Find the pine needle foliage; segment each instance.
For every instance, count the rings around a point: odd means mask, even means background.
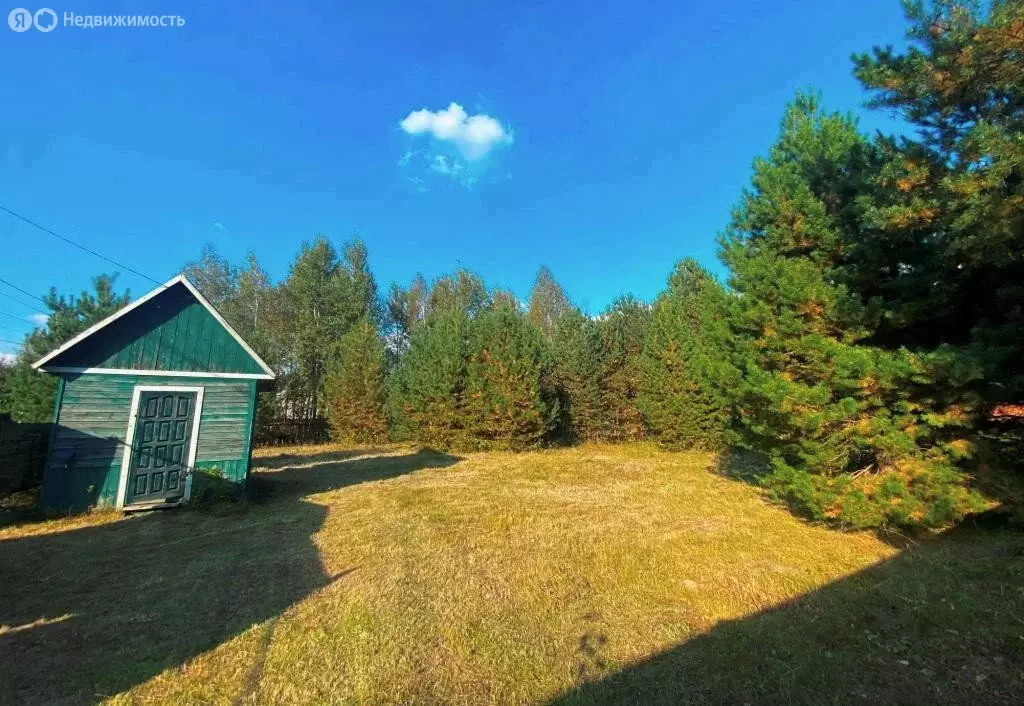
[[[468,371],[470,318],[466,312],[458,309],[449,309],[430,313],[412,331],[407,349],[389,382],[388,405],[396,439],[413,440],[437,448],[464,448],[469,446],[471,436],[465,408]]]
[[[577,309],[573,308],[559,317],[550,346],[553,365],[551,379],[559,399],[561,414],[559,418],[558,437],[565,442],[570,443],[599,440],[604,430],[607,404],[602,386],[603,344],[598,324]]]
[[[756,161],[752,190],[745,194],[722,241],[722,256],[730,271],[729,283],[734,293],[729,324],[744,377],[735,409],[744,440],[770,455],[771,469],[765,483],[778,496],[813,517],[859,527],[891,525],[904,527],[941,526],[980,506],[957,462],[973,451],[962,433],[969,411],[941,396],[934,383],[943,378],[969,379],[978,372],[943,350],[926,353],[883,349],[869,342],[879,323],[879,311],[843,282],[849,244],[858,242],[864,224],[859,202],[874,155],[850,117],[822,112],[815,97],[801,94],[786,113],[780,137],[767,158]]]
[[[364,444],[380,443],[387,439],[389,430],[386,409],[386,354],[383,342],[376,325],[365,317],[341,337],[328,367],[325,383],[325,404],[332,437],[336,442]]]
[[[558,403],[550,384],[550,355],[539,333],[529,324],[524,315],[504,297],[498,297],[499,304],[492,304],[488,295],[487,302],[472,307],[446,306],[432,310],[412,332],[408,346],[390,380],[388,406],[396,437],[446,449],[532,449],[549,439],[557,423]],[[443,281],[458,282],[458,278]]]
[[[600,344],[600,355],[599,371],[603,414],[597,435],[600,440],[614,442],[638,440],[646,436],[646,422],[637,402],[641,383],[641,354],[650,317],[650,307],[634,297],[626,295],[616,299],[609,308],[596,322]]]
[[[548,365],[543,342],[538,331],[528,324],[524,316],[509,306],[496,306],[483,312],[473,319],[470,328],[465,402],[468,428],[473,448],[520,450],[539,446],[549,435],[555,426],[557,409],[553,394],[545,386]]]
[[[731,419],[731,394],[738,380],[738,373],[729,363],[726,341],[728,334],[726,319],[727,296],[721,285],[693,259],[679,262],[669,279],[668,288],[655,302],[646,331],[646,340],[639,361],[640,376],[639,403],[653,437],[664,447],[674,449],[719,449],[725,442]]]

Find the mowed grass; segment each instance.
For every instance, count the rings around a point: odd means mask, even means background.
[[[755,487],[714,472],[720,464],[709,454],[671,454],[635,445],[586,447],[521,454],[469,454],[464,457],[399,448],[354,450],[311,446],[258,453],[249,502],[132,517],[103,513],[0,530],[0,701],[24,703],[428,703],[960,703],[972,701],[1019,703],[1024,696],[1024,537],[1006,530],[962,529],[902,548],[868,533],[849,534],[812,526],[765,502]]]

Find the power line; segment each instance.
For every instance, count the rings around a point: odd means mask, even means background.
[[[4,279],[0,278],[0,282],[23,294],[41,302],[49,308],[49,305],[45,300],[23,289]],[[11,298],[10,295],[5,295]]]
[[[14,345],[20,348],[24,346],[22,343],[9,340],[5,339],[0,339],[0,343],[5,343],[9,344]]]
[[[0,315],[6,316],[13,319],[18,321],[23,324],[30,324],[33,323],[21,317],[8,313],[9,312],[0,311]]]
[[[0,291],[0,295],[4,296],[9,299],[33,311],[33,312],[46,315],[45,313],[40,310],[36,309],[33,305],[28,304],[13,296],[3,291]]]
[[[4,206],[0,205],[0,210],[32,226],[57,238],[81,250],[121,268],[158,285],[162,283],[134,269],[105,256],[49,229],[9,209]]]

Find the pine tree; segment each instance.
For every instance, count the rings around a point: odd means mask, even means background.
[[[923,350],[947,343],[984,368],[984,375],[967,386],[990,404],[979,408],[976,423],[993,404],[1024,400],[1024,218],[1024,41],[1024,2],[1005,0],[982,5],[957,2],[907,3],[910,47],[899,53],[888,47],[855,57],[856,75],[873,94],[873,105],[895,111],[918,129],[918,139],[886,140],[884,162],[868,215],[879,236],[864,244],[851,267],[861,288],[886,295],[887,331],[883,343]]]
[[[456,448],[469,446],[470,433],[467,427],[465,404],[469,350],[468,341],[470,320],[466,312],[455,308],[430,313],[412,332],[408,347],[388,383],[388,410],[397,440],[409,439],[440,448]]]
[[[717,449],[724,445],[732,414],[731,392],[738,384],[738,372],[730,363],[727,322],[727,296],[721,285],[695,261],[688,259],[677,264],[669,279],[667,290],[659,296],[652,309],[640,358],[639,404],[645,416],[652,437],[665,447],[676,449]]]
[[[26,337],[16,363],[7,380],[5,398],[0,408],[8,412],[16,422],[52,422],[55,395],[58,382],[54,376],[42,374],[31,368],[32,363],[88,328],[125,306],[131,300],[128,292],[117,294],[114,288],[116,275],[103,275],[93,278],[93,292],[83,291],[78,297],[58,295],[54,287],[45,298],[47,307],[51,312],[44,328],[36,329]]]
[[[477,275],[465,269],[461,269],[453,273],[440,276],[429,285],[421,274],[417,274],[407,288],[393,283],[386,304],[387,321],[391,331],[394,346],[399,353],[407,348],[411,336],[415,329],[424,322],[431,312],[458,310],[471,317],[491,304],[490,296],[482,279]]]
[[[376,443],[386,440],[388,433],[388,422],[385,406],[386,398],[385,377],[386,356],[383,342],[377,327],[371,319],[364,318],[342,336],[337,345],[335,353],[328,365],[325,387],[326,412],[334,440],[343,443]]]
[[[643,414],[638,406],[638,398],[641,381],[641,356],[650,316],[650,307],[629,295],[616,299],[606,312],[596,322],[600,343],[600,383],[603,415],[599,437],[606,441],[625,441],[641,439],[645,434],[645,422]]]
[[[573,307],[559,317],[551,345],[552,368],[550,385],[558,396],[560,413],[558,436],[568,442],[598,440],[601,436],[608,416],[602,388],[602,345],[601,334],[596,323]]]
[[[467,427],[474,447],[485,449],[506,449],[519,450],[536,447],[547,438],[554,426],[557,407],[550,392],[545,389],[546,359],[543,343],[537,331],[511,306],[496,306],[479,313],[471,322],[469,329],[467,373],[465,395]]]
[[[722,257],[729,268],[732,297],[730,324],[744,375],[735,406],[745,441],[770,454],[772,469],[765,482],[779,496],[815,517],[857,526],[897,525],[901,526],[942,525],[978,505],[955,461],[970,451],[970,445],[956,434],[966,415],[964,410],[944,405],[929,383],[941,375],[968,377],[973,373],[956,361],[869,345],[879,325],[879,309],[848,286],[846,265],[865,228],[861,203],[876,160],[870,144],[858,133],[852,118],[822,112],[813,97],[800,96],[787,112],[780,137],[767,158],[756,160],[752,191],[746,193],[722,242]]]

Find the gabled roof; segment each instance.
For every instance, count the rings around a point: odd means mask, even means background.
[[[274,379],[275,373],[227,322],[213,306],[184,275],[178,275],[134,302],[89,328],[31,365],[34,369],[55,372],[83,373],[83,372],[182,375],[194,374],[198,376],[207,375],[218,377],[233,377],[255,379]],[[62,365],[57,359],[137,309],[171,291],[177,285],[181,285],[210,315],[241,348],[262,372],[258,373],[211,372],[203,370],[146,370],[130,367],[87,367]]]

